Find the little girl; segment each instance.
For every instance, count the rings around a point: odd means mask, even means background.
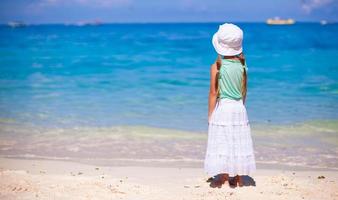
[[[229,176],[235,177],[235,185],[243,186],[242,175],[247,175],[256,170],[256,167],[250,127],[245,106],[247,87],[247,69],[242,48],[243,31],[236,25],[225,23],[219,27],[219,29],[214,35],[212,41],[214,47],[218,55],[216,62],[211,67],[211,74],[209,98],[208,121],[208,140],[204,166],[206,172],[209,176],[214,177],[210,186],[221,186],[225,181],[229,180]]]

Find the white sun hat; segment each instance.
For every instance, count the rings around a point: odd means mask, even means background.
[[[218,54],[225,56],[232,56],[240,54],[242,52],[242,48],[243,32],[239,27],[233,24],[229,23],[225,23],[225,24],[219,26],[219,28],[217,32],[213,35],[212,42],[215,49]]]

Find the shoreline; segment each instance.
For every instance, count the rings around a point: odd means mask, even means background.
[[[275,200],[332,199],[338,199],[338,174],[336,168],[338,163],[337,148],[337,140],[338,126],[333,121],[307,123],[291,126],[273,126],[253,127],[252,132],[257,166],[258,170],[246,179],[249,186],[241,188],[230,188],[227,184],[220,188],[212,188],[205,182],[208,178],[202,168],[207,139],[207,134],[169,129],[139,126],[54,128],[46,128],[35,126],[25,126],[14,123],[1,122],[0,135],[0,199],[71,199],[75,197],[79,199],[169,200],[176,199],[184,200],[199,199],[203,200],[226,199],[234,200],[243,199]]]
[[[246,198],[257,199],[338,199],[338,174],[334,171],[315,171],[311,170],[303,171],[295,171],[272,169],[259,169],[252,176],[256,186],[246,186],[242,188],[230,188],[227,184],[220,188],[210,188],[206,181],[208,177],[203,173],[203,169],[199,168],[178,168],[129,166],[117,167],[107,167],[64,161],[14,159],[0,158],[0,197],[7,199],[46,199],[50,198],[57,199],[73,198],[82,199],[139,199],[143,200],[160,199],[215,199],[219,198],[236,199],[242,199]],[[317,179],[322,176],[325,178]]]
[[[53,158],[33,157],[28,157],[12,156],[0,155],[0,162],[2,159],[7,160],[38,161],[47,162],[49,161],[73,163],[88,165],[95,165],[103,167],[138,167],[171,168],[185,168],[198,169],[203,168],[203,164],[204,160],[170,160],[162,159],[164,160],[146,159],[139,159],[141,160],[133,159],[97,159],[78,159],[80,160],[72,159]],[[257,168],[265,170],[270,170],[293,171],[323,171],[338,172],[338,168],[329,168],[319,167],[315,166],[313,167],[298,165],[291,165],[279,163],[271,163],[256,161]]]
[[[139,126],[94,127],[48,128],[0,121],[0,157],[5,157],[29,159],[72,160],[79,162],[91,164],[98,164],[108,166],[128,166],[132,165],[151,166],[197,167],[202,167],[207,143],[207,133],[199,133],[179,130]],[[252,133],[256,162],[268,168],[290,169],[297,168],[304,170],[328,169],[337,170],[338,166],[338,142],[337,138],[338,130],[337,121],[317,121],[289,126],[252,126]]]

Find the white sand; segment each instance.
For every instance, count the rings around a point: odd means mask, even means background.
[[[298,171],[258,170],[253,177],[256,182],[256,186],[252,186],[232,188],[225,184],[222,188],[212,188],[205,182],[207,178],[204,174],[202,169],[196,168],[181,168],[131,167],[102,167],[82,164],[71,162],[40,160],[25,160],[0,158],[0,199],[122,199],[141,200],[192,199],[295,199],[338,199],[338,174],[333,171]],[[323,179],[317,179],[321,175],[326,177]]]

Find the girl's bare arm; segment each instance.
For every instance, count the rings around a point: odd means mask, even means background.
[[[217,80],[218,72],[217,66],[218,65],[214,64],[211,66],[210,73],[210,88],[209,92],[208,107],[208,123],[211,115],[214,109],[216,104],[217,94],[217,90],[218,84]]]

